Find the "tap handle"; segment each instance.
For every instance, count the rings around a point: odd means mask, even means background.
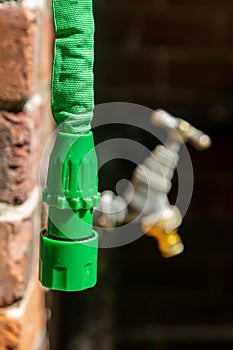
[[[211,141],[210,137],[201,131],[197,129],[189,123],[181,118],[177,118],[165,111],[161,109],[156,109],[152,114],[151,119],[154,124],[161,127],[165,128],[169,130],[176,130],[181,137],[184,143],[188,142],[194,147],[199,150],[203,150],[209,148],[211,145]]]
[[[163,128],[170,129],[177,129],[178,125],[178,120],[174,116],[162,109],[157,109],[152,113],[151,118],[152,123]]]
[[[192,126],[191,124],[187,122],[182,119],[178,119],[178,125],[177,130],[181,136],[184,140],[184,142],[188,142],[189,143],[194,147],[199,150],[204,150],[210,147],[211,145],[211,141],[210,137],[201,131]]]

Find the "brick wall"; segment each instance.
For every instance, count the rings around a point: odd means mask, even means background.
[[[39,180],[39,165],[42,150],[51,130],[51,124],[48,89],[50,80],[51,52],[51,15],[47,4],[44,0],[34,1],[8,1],[0,0],[0,31],[1,35],[0,46],[0,152],[1,156],[0,169],[0,235],[1,239],[0,260],[0,350],[12,349],[23,350],[44,350],[46,337],[45,326],[45,312],[43,291],[38,281],[38,235],[41,228],[41,212]]]
[[[115,101],[135,102],[152,108],[162,107],[191,120],[194,124],[210,133],[214,143],[210,150],[198,153],[190,148],[195,174],[195,184],[192,202],[180,231],[185,243],[185,254],[172,260],[164,260],[160,257],[154,241],[145,237],[125,247],[100,251],[99,281],[97,287],[84,293],[68,295],[55,294],[55,299],[59,301],[59,311],[62,316],[57,329],[62,336],[57,349],[83,350],[88,349],[110,350],[153,349],[179,350],[184,349],[232,349],[233,301],[233,263],[232,252],[233,240],[232,207],[233,185],[232,151],[233,143],[232,131],[233,43],[233,2],[228,0],[95,0],[96,33],[96,93],[97,103]],[[103,188],[111,182],[107,171],[101,181]],[[123,174],[126,170],[118,168],[118,173]]]
[[[232,149],[233,145],[232,128],[233,48],[232,44],[233,2],[228,0],[224,1],[206,0],[199,1],[179,0],[147,0],[143,1],[97,0],[96,5],[97,48],[96,69],[96,90],[98,102],[121,101],[138,103],[153,108],[162,107],[189,119],[198,127],[203,127],[212,136],[213,144],[211,149],[200,154],[190,148],[194,168],[195,182],[192,202],[180,231],[185,243],[185,253],[178,258],[168,261],[161,259],[152,240],[144,237],[131,245],[115,249],[108,262],[109,275],[102,284],[102,289],[110,275],[116,278],[112,283],[113,315],[114,331],[112,335],[114,349],[199,349],[231,349],[233,344],[232,329],[233,319],[232,315],[233,305],[231,296],[233,291],[232,276],[233,270],[232,246],[233,242],[232,205],[233,185]]]
[[[233,86],[232,76],[233,72],[233,44],[232,39],[233,9],[231,1],[217,1],[205,0],[201,1],[161,0],[132,1],[104,0],[97,0],[96,5],[96,41],[97,45],[96,70],[97,102],[122,101],[138,103],[153,108],[159,106],[165,107],[175,113],[183,113],[192,116],[198,115],[200,119],[205,118],[208,122],[214,119],[231,118],[231,90]]]

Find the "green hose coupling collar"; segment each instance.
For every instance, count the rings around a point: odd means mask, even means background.
[[[41,231],[40,268],[40,280],[43,286],[54,290],[73,291],[80,291],[92,287],[96,284],[97,268],[98,242],[98,236],[96,232],[92,230],[92,235],[85,240],[73,241],[56,240],[49,237],[46,231]]]
[[[97,171],[98,173],[97,161],[92,132],[82,135],[75,135],[59,131],[50,158],[47,182],[46,188],[43,194],[43,201],[47,203],[49,207],[49,212],[48,229],[41,232],[40,263],[40,280],[44,286],[52,289],[70,291],[77,291],[92,287],[96,283],[97,267],[98,243],[98,235],[93,229],[93,207],[99,204],[100,195],[97,189],[98,184]]]

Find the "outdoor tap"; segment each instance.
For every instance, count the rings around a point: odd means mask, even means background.
[[[145,181],[147,181],[147,201],[149,202],[141,218],[141,226],[146,235],[150,236],[156,239],[162,256],[166,258],[172,257],[181,253],[184,247],[181,238],[178,233],[178,228],[182,222],[182,216],[179,209],[175,206],[171,205],[167,196],[171,188],[171,183],[179,158],[180,144],[188,142],[198,150],[203,150],[211,147],[211,141],[210,137],[194,127],[183,119],[175,117],[163,110],[159,109],[152,113],[151,120],[157,126],[164,127],[167,131],[167,139],[163,145],[158,145],[145,160],[142,166],[137,167],[133,174],[132,181],[136,194],[135,198],[140,192],[142,195],[142,188],[144,188],[144,196],[146,195],[145,188]],[[138,199],[131,201],[131,205],[135,210],[140,209],[138,206]],[[141,172],[140,180],[139,181],[138,172]],[[144,178],[142,175],[141,169],[144,171]],[[157,178],[157,182],[153,180]]]
[[[117,196],[111,191],[106,191],[102,193],[99,207],[95,210],[95,221],[99,227],[112,228],[124,223],[128,223],[134,220],[140,222],[142,229],[146,235],[155,238],[158,243],[158,247],[163,257],[168,258],[180,254],[184,248],[181,238],[178,233],[178,228],[182,222],[182,216],[178,207],[174,205],[170,204],[168,197],[172,184],[171,182],[179,160],[179,152],[182,144],[188,142],[199,150],[207,149],[211,144],[211,140],[208,135],[197,129],[183,119],[175,117],[163,110],[160,109],[153,112],[151,118],[153,124],[166,129],[167,133],[167,138],[164,145],[160,144],[152,151],[142,164],[138,165],[133,172],[131,180],[124,193],[123,197]]]

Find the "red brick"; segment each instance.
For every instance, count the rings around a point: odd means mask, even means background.
[[[1,241],[0,262],[0,307],[13,304],[17,300],[23,297],[28,280],[31,274],[31,272],[36,273],[36,266],[38,262],[37,249],[37,239],[40,228],[40,221],[39,216],[40,214],[37,209],[29,218],[18,220],[17,219],[13,222],[0,222]]]
[[[208,6],[212,8],[214,6],[215,8],[215,6],[219,8],[228,7],[231,9],[232,9],[232,0],[220,0],[222,1],[216,0],[195,0],[195,2],[194,2],[191,0],[169,0],[169,4],[174,5],[180,5],[188,7],[193,6],[200,6],[198,5],[204,6]]]
[[[52,69],[53,54],[54,38],[54,30],[53,19],[51,13],[46,10],[41,17],[40,25],[38,30],[40,30],[40,34],[39,43],[38,48],[39,46],[38,55],[39,59],[38,70],[38,79],[40,82],[40,87],[43,92],[46,86],[50,86],[51,77]]]
[[[232,173],[233,169],[233,164],[230,160],[231,155],[231,151],[233,148],[233,140],[229,137],[218,139],[214,139],[211,148],[204,152],[198,153],[194,150],[191,150],[191,154],[193,161],[193,166],[197,168],[200,167],[202,173],[207,173],[209,172],[216,175],[217,174],[222,173],[223,177],[230,170]],[[209,182],[213,180],[214,182],[215,177],[210,177]],[[211,137],[216,135],[210,135]]]
[[[134,55],[133,57],[129,56],[114,58],[108,58],[108,62],[104,58],[96,71],[96,76],[98,80],[98,71],[100,69],[101,79],[101,83],[106,84],[117,86],[122,86],[126,84],[133,84],[137,85],[144,84],[152,84],[155,82],[156,66],[154,62],[150,58],[146,57],[139,57]]]
[[[2,7],[0,10],[0,32],[5,34],[1,35],[0,46],[0,108],[13,109],[19,109],[23,104],[32,94],[34,86],[34,77],[33,70],[35,65],[34,56],[35,35],[36,27],[36,14],[20,7]]]
[[[0,141],[0,151],[1,155],[0,172],[0,201],[11,204],[19,204],[26,200],[31,191],[38,182],[39,176],[39,165],[41,153],[46,141],[51,125],[48,112],[44,107],[40,106],[35,108],[32,112],[21,112],[17,114],[11,113],[4,111],[0,111],[0,132],[1,136]],[[43,128],[46,122],[47,127]]]
[[[105,3],[109,5],[109,2],[111,5],[114,4],[122,6],[125,4],[131,4],[131,6],[137,4],[135,5],[140,5],[140,7],[143,7],[148,4],[153,4],[159,1],[157,0],[144,0],[143,2],[140,0],[112,0],[110,1],[106,0],[102,0],[101,2],[102,4]]]
[[[112,45],[117,44],[121,44],[125,43],[131,27],[130,16],[118,15],[111,14],[113,15],[106,15],[106,18],[102,21],[96,22],[96,42],[107,43],[111,44]]]
[[[99,21],[98,18],[98,9],[102,17],[102,21],[106,21],[110,17],[115,17],[115,18],[119,17],[119,22],[124,16],[128,16],[129,24],[136,26],[140,25],[139,21],[147,14],[155,13],[157,14],[166,12],[170,8],[167,1],[161,0],[144,0],[146,1],[138,0],[113,0],[109,1],[105,0],[100,0],[96,6],[97,10],[97,26]]]
[[[30,287],[23,300],[10,307],[0,309],[0,350],[7,350],[11,349],[18,350],[30,350],[39,348],[44,340],[45,336],[45,324],[44,301],[42,290],[38,282],[34,279],[31,283]]]
[[[193,88],[198,89],[209,89],[221,92],[226,90],[232,89],[233,85],[233,63],[215,62],[210,58],[207,62],[197,62],[175,63],[170,65],[170,77],[172,86]]]
[[[233,14],[229,23],[227,36],[228,48],[228,49],[232,49],[233,45],[233,38],[232,34],[233,30]]]
[[[183,18],[163,17],[149,16],[145,21],[145,26],[143,32],[143,44],[148,45],[172,46],[201,47],[205,46],[209,47],[213,45],[214,38],[213,35],[213,29],[211,25],[207,22],[190,20],[187,18]]]

